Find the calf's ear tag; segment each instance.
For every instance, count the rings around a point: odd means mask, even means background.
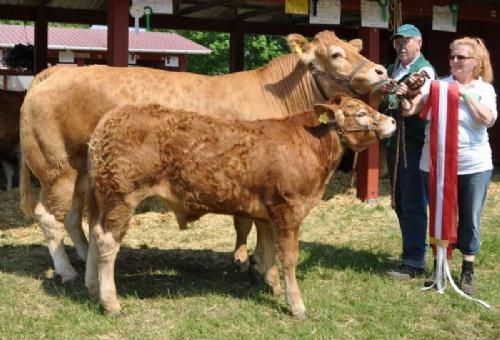
[[[298,55],[302,54],[302,52],[303,52],[301,47],[299,45],[295,45],[294,47],[295,51]]]
[[[327,124],[328,123],[330,119],[329,120],[328,113],[326,112],[322,112],[324,113],[321,113],[318,119],[320,123],[325,124]]]

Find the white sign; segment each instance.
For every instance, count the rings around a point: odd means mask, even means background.
[[[178,56],[174,56],[166,55],[164,59],[165,59],[165,66],[170,67],[179,67],[179,58]]]
[[[388,6],[380,6],[378,1],[361,0],[361,24],[363,27],[367,27],[388,28],[388,21],[389,15],[388,10]],[[388,1],[385,2],[388,3]]]
[[[310,2],[310,15],[309,20],[310,24],[340,24],[341,12],[341,7],[340,0],[318,0],[316,3],[316,14],[314,11],[314,1],[312,0]]]
[[[58,55],[59,63],[74,63],[74,53],[71,51],[59,51]]]
[[[153,15],[156,14],[171,14],[173,13],[173,9],[172,0],[133,0],[132,2],[132,6],[140,7],[145,8],[145,7],[149,7],[153,10]]]
[[[128,56],[128,64],[131,65],[135,65],[137,62],[137,55],[133,53],[129,53]]]
[[[432,30],[452,32],[456,32],[456,26],[454,22],[453,12],[449,6],[433,6]]]

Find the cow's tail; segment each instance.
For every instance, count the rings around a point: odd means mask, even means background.
[[[31,182],[31,171],[28,166],[22,154],[21,153],[20,166],[19,184],[20,192],[20,207],[24,214],[28,217],[33,217],[36,204],[35,196]]]

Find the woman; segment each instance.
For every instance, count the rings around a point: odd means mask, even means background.
[[[440,81],[451,83],[455,82],[458,86],[459,91],[458,162],[458,214],[457,247],[463,255],[462,269],[460,281],[460,287],[467,295],[472,295],[474,291],[473,277],[475,255],[480,251],[480,218],[493,169],[491,150],[488,139],[487,128],[492,126],[497,119],[496,94],[492,84],[493,76],[489,53],[482,40],[478,38],[464,37],[453,41],[450,45],[449,59],[451,75]],[[429,167],[429,123],[425,132],[425,140],[420,163],[420,167],[428,179]],[[423,93],[414,98],[406,114],[412,114],[420,111],[429,94]],[[434,283],[434,275],[430,276],[423,285],[430,286]]]

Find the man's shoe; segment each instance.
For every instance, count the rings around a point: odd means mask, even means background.
[[[473,284],[473,272],[469,271],[464,271],[461,273],[460,284],[460,289],[465,293],[470,296],[474,294],[475,290],[475,288]]]
[[[423,268],[417,268],[404,264],[402,264],[396,269],[391,270],[385,273],[394,279],[403,280],[407,280],[424,275],[425,271]]]

